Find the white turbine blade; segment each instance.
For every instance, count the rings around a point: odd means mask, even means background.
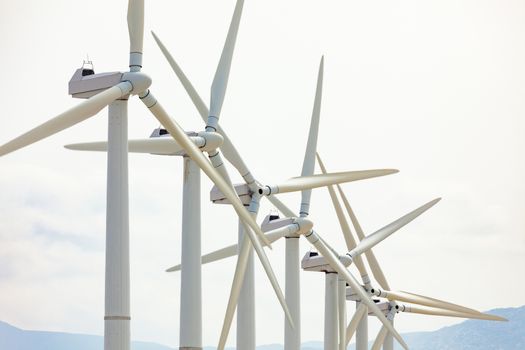
[[[282,183],[272,187],[272,193],[274,188],[276,189],[277,193],[284,193],[300,191],[307,189],[311,189],[331,185],[377,177],[397,173],[399,170],[391,169],[380,169],[376,170],[354,171],[323,174],[318,174],[310,176],[298,177],[291,178]]]
[[[236,39],[240,22],[244,0],[237,0],[237,1],[226,39],[218,66],[215,74],[211,88],[210,103],[210,116],[214,116],[218,119],[220,115],[224,99],[227,86]]]
[[[70,144],[63,146],[67,149],[79,151],[86,151],[103,152],[107,152],[108,147],[108,143],[105,141],[98,141],[96,142],[92,142],[80,143]]]
[[[401,305],[399,309],[403,312],[437,316],[456,317],[461,318],[476,319],[496,321],[509,321],[502,317],[495,315],[480,313],[474,314],[454,311],[437,308],[421,308],[413,306]]]
[[[310,124],[309,135],[308,137],[301,176],[310,176],[314,174],[315,162],[315,155],[317,147],[318,131],[319,127],[320,113],[322,94],[323,75],[324,63],[324,57],[323,55],[319,67],[316,90],[313,110]],[[308,215],[311,195],[311,189],[302,191],[301,206],[300,215]]]
[[[358,256],[367,250],[371,248],[404,226],[412,221],[423,213],[429,209],[442,199],[438,198],[431,201],[409,213],[377,231],[366,237],[361,241],[357,247],[352,250],[349,254],[353,257]]]
[[[206,264],[227,258],[238,254],[238,244],[234,244],[227,247],[223,248],[202,256],[201,261],[202,264]],[[269,242],[272,243],[285,236],[288,231],[284,228],[273,230],[265,234],[266,237]],[[170,272],[179,271],[182,265],[178,264],[166,270],[166,272]]]
[[[156,34],[152,30],[152,34],[158,46],[182,84],[195,106],[199,112],[199,113],[206,124],[209,112],[208,108],[191,83],[185,74],[177,63],[174,59],[171,54]]]
[[[129,0],[128,5],[128,12],[127,16],[128,28],[130,43],[130,67],[134,67],[140,70],[142,63],[143,42],[144,24],[144,0]],[[136,55],[138,60],[135,60],[134,56]]]
[[[384,326],[382,326],[372,346],[371,350],[380,350],[383,344],[385,339],[388,332],[387,328]]]
[[[356,310],[352,319],[348,325],[346,329],[346,340],[345,345],[346,343],[346,348],[351,340],[360,322],[363,317],[367,317],[367,308],[365,304],[361,303],[359,303],[359,305]]]
[[[156,137],[154,138],[136,139],[128,141],[128,152],[133,153],[143,153],[165,155],[172,155],[180,153],[183,149],[172,137]],[[84,151],[88,151],[107,152],[107,142],[103,141],[98,142],[94,142],[70,144],[63,147],[71,150]],[[206,141],[203,137],[197,136],[190,136],[191,141],[198,147],[201,147],[205,145]]]
[[[208,108],[191,83],[170,53],[157,36],[152,32],[154,38],[162,52],[180,81],[197,109],[203,120],[206,124],[209,113]],[[224,139],[223,143],[220,147],[221,151],[225,157],[238,171],[242,175],[249,173],[249,170],[238,152],[223,129],[219,125],[217,132],[222,135]]]
[[[313,230],[305,236],[327,260],[331,267],[344,278],[353,290],[357,293],[361,300],[378,318],[387,328],[404,348],[408,350],[408,346],[407,345],[399,334],[393,327],[392,325],[363,288],[352,275],[332,252],[319,238],[320,238]]]
[[[242,243],[238,258],[235,272],[229,299],[218,345],[217,350],[224,350],[235,311],[243,282],[249,255],[251,244],[249,240],[244,239]],[[284,296],[279,298],[281,305],[282,305],[288,320],[293,328],[293,322],[291,316],[284,300]]]
[[[226,310],[218,346],[217,350],[224,350],[225,345],[228,337],[240,293],[244,278],[251,245],[248,240],[244,239],[242,243],[237,262],[234,277]]]
[[[128,82],[122,82],[110,88],[97,94],[83,102],[29,131],[1,146],[0,147],[0,156],[7,154],[34,143],[70,127],[96,114],[105,107],[115,100],[129,93],[132,89],[132,85]]]
[[[376,280],[382,288],[389,290],[391,289],[378,262],[372,250],[373,249],[369,249],[365,252],[366,258],[371,269],[373,275]],[[339,193],[342,199],[348,214],[352,222],[359,240],[362,241],[365,237],[364,233],[350,205],[346,196],[342,190],[341,186],[337,185]]]
[[[469,308],[441,300],[419,295],[417,295],[399,291],[395,292],[391,291],[382,291],[381,295],[382,294],[386,294],[386,299],[407,302],[431,307],[440,308],[464,313],[475,314],[479,314],[480,312],[474,309]]]
[[[327,186],[332,202],[334,208],[347,246],[347,249],[350,251],[356,247],[356,242],[345,217],[340,203],[335,193],[333,186]],[[368,274],[365,267],[363,262],[360,256],[358,256],[353,261],[360,272],[361,276],[367,276]],[[326,169],[318,153],[317,154],[317,159],[320,167],[323,174],[326,174]]]
[[[208,254],[203,255],[201,258],[201,263],[206,264],[217,261],[221,260],[237,255],[238,245],[234,244],[224,248],[220,249]],[[181,267],[181,263],[166,270],[166,272],[171,272],[180,271]]]

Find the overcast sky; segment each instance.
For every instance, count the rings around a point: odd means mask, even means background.
[[[518,0],[372,1],[246,0],[221,122],[257,179],[268,184],[300,174],[313,102],[319,59],[325,54],[325,76],[318,149],[330,171],[397,168],[401,173],[343,186],[367,234],[438,196],[442,202],[374,249],[392,288],[433,296],[482,310],[525,304],[525,218],[525,151],[525,4]],[[96,117],[37,144],[0,159],[0,319],[21,328],[103,334],[106,155],[71,152],[61,146],[72,142],[105,140],[108,128],[105,110]],[[126,20],[127,1],[24,0],[0,2],[0,64],[2,68],[0,134],[1,144],[80,102],[67,95],[67,81],[89,53],[97,72],[127,70],[129,47]],[[180,274],[165,274],[164,269],[180,261],[182,164],[181,159],[146,155],[130,155],[132,338],[178,346]],[[153,29],[169,48],[206,102],[209,98],[209,89],[234,7],[235,0],[194,0],[190,1],[146,1],[144,69],[153,79],[152,89],[171,115],[187,130],[202,130],[203,123],[148,32]],[[235,259],[203,267],[204,345],[217,344],[233,274]],[[208,200],[211,183],[203,174],[203,253],[214,250],[237,241],[237,220],[231,207],[211,205]],[[283,342],[282,311],[261,269],[256,262],[258,344]],[[322,340],[323,334],[324,276],[302,272],[302,340]],[[312,195],[311,216],[320,235],[344,252],[344,242],[325,188]],[[135,97],[129,103],[129,136],[133,138],[147,137],[158,124]],[[401,314],[395,320],[400,332],[435,329],[460,320]],[[278,242],[268,254],[284,289],[284,242]],[[299,195],[282,195],[282,199],[295,211],[299,206]],[[372,338],[380,327],[374,319],[370,328]],[[271,208],[265,201],[260,214],[261,219]],[[308,242],[301,242],[301,255],[309,250]],[[228,344],[236,342],[234,326]],[[230,168],[236,182],[241,178]],[[354,308],[349,302],[349,318]]]

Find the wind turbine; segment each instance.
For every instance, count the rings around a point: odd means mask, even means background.
[[[355,258],[355,264],[360,273],[366,290],[368,291],[372,288],[369,276],[361,257],[363,252],[370,255],[371,249],[366,251],[360,250],[359,246],[354,238],[337,197],[333,186],[327,186],[334,209],[336,213],[346,244],[347,248]],[[363,233],[360,237],[361,242],[372,240],[377,241],[382,240],[407,224],[439,202],[441,198],[436,198],[391,223],[370,235],[365,238]],[[359,324],[357,336],[356,347],[358,350],[365,349],[368,345],[368,327],[366,319]],[[340,334],[339,344],[342,344],[343,335],[341,323],[343,319],[344,310],[339,310],[339,336]],[[326,304],[330,303],[335,304],[338,299],[340,305],[343,305],[343,296],[340,292],[338,297],[331,300],[324,301]],[[322,160],[317,153],[317,160],[322,173],[326,173],[326,169]],[[327,322],[337,323],[337,313]],[[330,327],[326,326],[331,331],[333,335],[337,336],[337,332]],[[342,292],[342,285],[338,287]],[[331,293],[337,296],[336,292]]]
[[[346,314],[345,308],[346,286],[345,281],[337,276],[337,272],[331,266],[327,264],[325,258],[319,257],[317,253],[308,252],[303,258],[302,263],[302,268],[307,271],[325,272],[325,349],[333,349],[337,348],[337,344],[345,344],[343,336],[346,334],[342,325],[346,322],[345,318]],[[342,262],[346,267],[352,262],[358,261],[362,254],[376,245],[429,209],[440,200],[436,199],[425,204],[366,237],[358,244],[350,247],[351,250],[346,254],[345,258],[348,263]],[[319,157],[318,158],[319,164],[323,172],[325,172],[324,166]],[[337,212],[341,212],[341,208],[334,204]],[[331,194],[334,194],[332,186],[328,186]],[[341,336],[338,343],[338,334]],[[364,288],[368,289],[366,283]],[[367,284],[370,285],[369,279]]]
[[[151,85],[151,78],[140,72],[142,64],[143,28],[144,0],[130,0],[128,4],[128,27],[130,40],[129,71],[124,73],[117,72],[109,74],[92,74],[88,72],[76,71],[72,94],[87,100],[7,143],[0,147],[0,152],[2,156],[55,134],[95,115],[108,105],[108,166],[106,228],[105,313],[104,320],[104,346],[106,350],[118,349],[128,350],[130,345],[129,257],[128,181],[127,156],[127,100],[130,95],[142,94]]]
[[[241,17],[244,1],[237,0],[234,12],[223,50],[211,88],[210,109],[206,107],[200,98],[198,108],[205,122],[207,131],[215,131],[219,128],[218,123],[226,88],[237,35]],[[253,255],[251,246],[248,240],[245,239],[245,233],[246,229],[242,221],[239,221],[239,232],[238,236],[239,242],[245,241],[245,245],[249,247],[249,252],[245,258],[250,272],[245,281],[242,296],[239,304],[237,342],[237,346],[244,349],[255,349],[255,320],[253,274]],[[217,148],[208,153],[209,157],[214,167],[218,169],[223,177],[228,183],[232,187],[231,181]],[[253,204],[247,207],[251,215],[255,220],[258,210],[258,197],[253,198],[250,194],[250,200],[247,202]],[[292,318],[284,302],[284,297],[280,293],[278,297],[285,311],[289,323],[292,324]],[[154,38],[159,45],[163,52],[165,52],[164,46],[160,41],[157,36],[153,33]],[[226,316],[225,324],[228,323],[228,312]],[[230,204],[232,203],[226,198],[224,202]],[[200,252],[194,259],[200,258]]]

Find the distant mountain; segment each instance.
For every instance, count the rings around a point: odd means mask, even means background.
[[[39,331],[23,330],[0,321],[0,349],[5,350],[103,350],[103,337],[91,335]],[[173,350],[175,349],[154,343],[142,342],[132,342],[132,350]]]
[[[445,327],[433,332],[423,332],[403,334],[403,337],[409,345],[411,350],[521,350],[525,349],[525,306],[517,308],[508,308],[489,310],[490,313],[507,318],[510,322],[494,322],[475,320],[469,320],[453,326]],[[401,349],[398,343],[395,349]]]
[[[443,328],[433,332],[419,332],[402,334],[411,350],[525,350],[525,306],[517,308],[492,309],[488,312],[507,318],[510,322],[493,322],[473,320],[469,320],[453,326]],[[0,321],[0,350],[103,350],[103,338],[99,336],[39,331],[22,330]],[[176,350],[169,347],[154,343],[142,342],[132,342],[132,350]],[[302,350],[323,350],[322,342],[313,341],[302,344]],[[283,346],[279,344],[259,345],[257,350],[282,350]],[[206,347],[205,350],[213,350],[213,347]],[[353,344],[348,350],[354,350]],[[401,348],[397,343],[396,350]]]

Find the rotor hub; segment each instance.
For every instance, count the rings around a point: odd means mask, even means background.
[[[130,93],[134,95],[140,94],[147,90],[150,86],[152,82],[151,78],[147,75],[143,73],[139,72],[127,72],[122,75],[122,81],[127,81],[131,83],[133,88]]]

